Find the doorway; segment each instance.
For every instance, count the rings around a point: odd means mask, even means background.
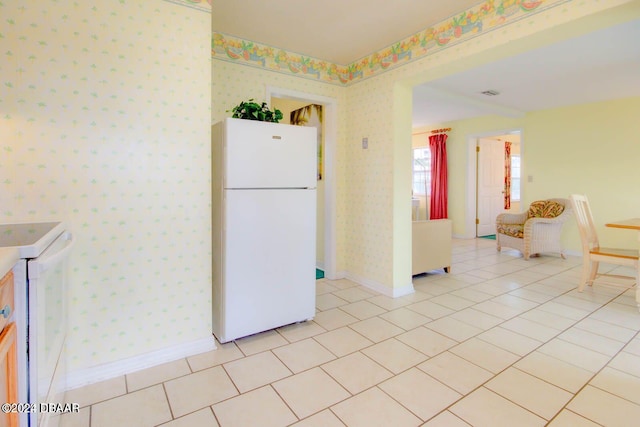
[[[267,87],[266,100],[272,108],[279,108],[278,105],[286,106],[286,110],[291,110],[313,104],[322,105],[322,133],[324,137],[322,180],[318,180],[318,202],[317,223],[318,223],[316,264],[324,273],[324,277],[330,279],[337,279],[336,264],[335,233],[335,184],[333,168],[335,148],[337,136],[337,103],[335,99],[281,88]],[[287,115],[288,113],[282,110]]]
[[[522,139],[521,129],[512,129],[469,136],[468,140],[469,156],[468,210],[467,233],[468,237],[491,237],[495,235],[495,218],[502,212],[520,212],[521,185]],[[508,205],[505,200],[506,184],[506,165],[507,157],[505,151],[505,142],[510,142],[509,166],[510,178],[510,195]]]

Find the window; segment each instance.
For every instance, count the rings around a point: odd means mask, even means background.
[[[511,156],[511,201],[520,201],[521,175],[521,159],[519,154]]]
[[[427,147],[422,147],[413,149],[413,195],[429,195],[431,191],[431,160],[430,149]]]

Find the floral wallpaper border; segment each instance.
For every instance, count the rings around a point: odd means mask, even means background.
[[[341,85],[348,85],[423,57],[490,31],[550,8],[555,7],[574,0],[487,0],[477,6],[450,18],[357,61],[347,65],[341,65],[287,51],[255,42],[241,39],[218,32],[212,33],[212,58],[295,75],[301,77]]]
[[[163,0],[165,1],[176,4],[185,6],[203,11],[211,13],[212,11],[212,0]]]

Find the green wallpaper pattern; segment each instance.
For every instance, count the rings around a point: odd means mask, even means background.
[[[76,246],[72,257],[69,349],[71,370],[110,362],[177,344],[210,337],[210,115],[211,105],[210,14],[164,1],[129,0],[96,2],[28,0],[0,2],[0,53],[0,197],[0,222],[64,220],[75,236]]]

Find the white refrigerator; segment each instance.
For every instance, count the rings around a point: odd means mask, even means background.
[[[228,118],[212,126],[212,286],[212,323],[214,336],[222,343],[285,325],[312,319],[315,314],[315,271],[317,140],[315,128]]]

